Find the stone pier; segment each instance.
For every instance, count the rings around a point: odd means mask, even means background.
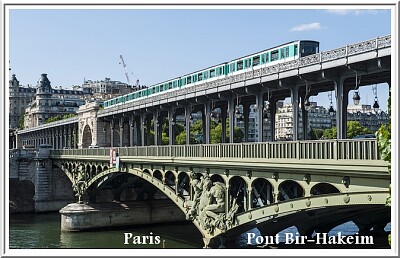
[[[177,222],[185,221],[185,215],[171,200],[153,200],[151,201],[135,201],[124,203],[115,202],[109,203],[100,203],[92,204],[86,203],[82,204],[74,203],[69,204],[60,210],[61,218],[61,231],[81,231],[107,227],[140,225],[149,224]]]

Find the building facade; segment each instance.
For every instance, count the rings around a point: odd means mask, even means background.
[[[75,86],[73,90],[81,90],[86,93],[92,94],[94,99],[101,100],[106,100],[120,95],[124,95],[133,92],[134,90],[131,86],[125,83],[118,81],[113,81],[109,78],[105,78],[104,80],[98,80],[94,81],[90,80],[84,80],[83,86]]]
[[[10,105],[9,114],[9,129],[12,130],[19,128],[19,123],[21,116],[24,117],[25,109],[31,101],[31,99],[35,96],[36,90],[35,88],[27,87],[22,87],[17,79],[15,74],[13,74],[9,83],[9,101]]]
[[[82,90],[69,90],[60,88],[56,89],[53,89],[49,80],[46,74],[42,74],[37,86],[36,91],[31,103],[29,103],[25,110],[24,119],[24,129],[35,127],[45,123],[50,118],[56,116],[62,116],[75,113],[81,105],[85,104],[87,97]]]

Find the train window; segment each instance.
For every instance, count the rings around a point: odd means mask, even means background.
[[[237,70],[242,70],[243,68],[243,60],[241,60],[237,62]]]
[[[287,47],[283,48],[281,48],[280,52],[281,50],[281,59],[283,59],[289,56],[289,48]]]
[[[230,71],[234,72],[235,71],[236,71],[235,67],[236,69],[235,64],[236,63],[232,63],[231,65],[230,63]]]
[[[210,70],[210,78],[216,77],[215,76],[215,69],[211,69],[213,70]]]
[[[279,51],[277,50],[273,51],[271,53],[271,61],[275,61],[279,59]]]
[[[191,76],[188,76],[186,80],[188,85],[189,84],[191,83]]]
[[[294,55],[298,55],[298,46],[296,43],[294,46]]]
[[[260,64],[260,56],[258,55],[256,56],[254,56],[253,59],[253,66],[256,66]]]
[[[307,42],[301,42],[300,49],[301,57],[307,56],[308,55],[315,54],[319,52],[319,43],[317,42],[309,42],[305,41]]]
[[[169,89],[172,89],[172,82],[169,82]]]
[[[209,77],[209,73],[210,72],[207,71],[203,72],[203,77],[204,79],[208,79]]]
[[[201,81],[203,76],[202,77],[202,73],[199,73],[198,76],[198,81]]]
[[[219,75],[222,75],[223,73],[223,67],[221,67],[223,66],[219,67]]]
[[[197,75],[193,75],[192,78],[193,82],[197,82]]]

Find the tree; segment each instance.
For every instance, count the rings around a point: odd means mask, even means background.
[[[25,125],[24,127],[24,112],[21,112],[19,120],[19,124],[18,128],[20,129],[24,129]]]
[[[388,123],[389,124],[384,124],[378,129],[377,134],[377,138],[379,151],[382,160],[388,161],[388,173],[391,174],[391,126],[390,119]],[[388,114],[390,117],[391,111],[391,90],[389,87],[388,109]],[[389,185],[389,195],[386,200],[386,205],[390,207],[391,205],[391,185]],[[388,237],[388,241],[391,246],[391,234],[389,234]]]
[[[358,121],[348,121],[347,124],[347,138],[350,139],[358,135],[368,134],[373,132],[367,128],[362,126]]]
[[[371,133],[373,132],[367,128],[362,126],[358,121],[348,121],[347,124],[347,137],[348,139],[352,139],[354,136]],[[326,129],[323,134],[326,139],[336,139],[337,137],[337,128],[335,127],[330,128],[332,129]]]
[[[324,134],[324,130],[322,129],[315,128],[311,128],[310,135],[310,139],[312,140],[316,140],[320,139],[323,135]]]

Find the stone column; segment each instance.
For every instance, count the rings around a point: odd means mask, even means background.
[[[146,116],[145,114],[141,114],[140,117],[140,124],[141,140],[141,146],[146,146],[145,141],[146,140],[145,137],[145,132],[146,120]]]
[[[174,129],[175,125],[175,109],[172,108],[168,110],[169,128],[169,145],[174,145],[175,143],[175,127]]]
[[[73,143],[73,128],[72,126],[74,125],[70,125],[68,128],[69,140],[69,148],[72,148],[70,149],[74,148]]]
[[[151,127],[151,119],[149,119],[146,115],[146,129],[145,127],[146,131],[145,129],[146,133],[146,146],[150,146],[151,144],[151,133],[150,135]]]
[[[153,122],[154,138],[154,145],[159,145],[159,131],[158,133],[159,127],[159,120],[158,122],[159,116],[159,110],[156,110],[153,114]]]
[[[111,142],[111,147],[114,147],[114,131],[115,125],[114,120],[113,118],[110,122],[110,130],[111,128],[110,132]]]
[[[270,121],[271,139],[271,141],[275,141],[275,126],[276,110],[276,106],[277,100],[275,99],[271,99],[269,100],[270,106],[270,112],[269,117]]]
[[[124,145],[123,141],[124,129],[124,117],[122,117],[124,116],[120,117],[119,121],[120,133],[119,132],[120,136],[120,147],[123,147]]]
[[[129,119],[129,123],[130,127],[129,134],[130,135],[129,142],[130,140],[129,146],[134,146],[134,125],[135,127],[134,115],[132,115]]]
[[[68,142],[67,137],[68,136],[67,131],[67,126],[64,126],[63,133],[64,131],[64,140],[63,147],[67,147]]]
[[[249,126],[249,111],[250,103],[246,102],[247,103],[243,103],[243,109],[244,127],[244,141],[247,142],[248,142]]]
[[[186,138],[186,145],[189,145],[190,143],[190,117],[192,109],[192,107],[189,103],[189,105],[185,106],[185,122]]]
[[[234,118],[235,112],[235,106],[234,99],[233,97],[229,99],[228,100],[228,104],[229,122],[229,142],[232,143],[234,142],[234,134],[235,116]]]
[[[309,139],[308,132],[308,112],[305,108],[305,103],[306,99],[305,97],[301,97],[301,105],[302,119],[302,123],[303,137],[301,137],[305,140],[307,140]]]
[[[264,95],[265,94],[261,93],[257,95],[256,96],[256,112],[258,119],[258,124],[257,128],[258,132],[258,142],[263,142],[264,137],[264,126],[263,128],[264,120],[263,116],[264,102]]]
[[[293,87],[295,88],[290,88],[291,94],[292,113],[293,125],[293,136],[292,140],[295,141],[299,140],[298,139],[298,132],[299,114],[299,103],[298,86]]]
[[[221,108],[221,119],[222,133],[222,137],[221,141],[222,143],[226,143],[226,128],[227,108],[224,104]]]
[[[210,118],[211,114],[211,104],[208,100],[204,105],[204,109],[203,124],[203,135],[204,143],[206,144],[210,144],[210,126],[211,122]]]
[[[78,124],[75,124],[73,128],[74,130],[73,129],[74,139],[74,148],[77,149],[78,147],[78,141],[79,141],[78,137],[79,139],[78,134]]]

